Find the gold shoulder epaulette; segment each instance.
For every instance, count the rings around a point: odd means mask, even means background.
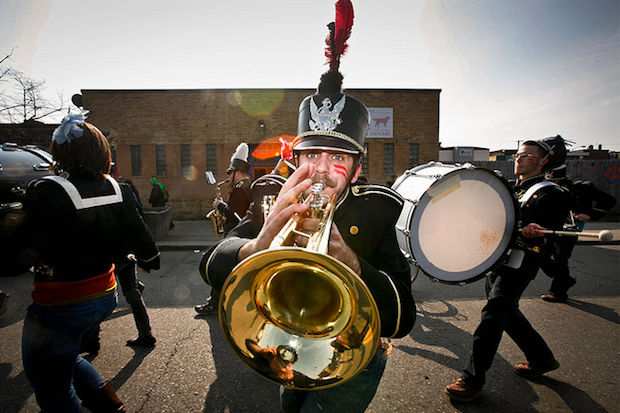
[[[387,197],[391,199],[400,205],[404,205],[404,201],[402,197],[396,192],[390,188],[383,185],[364,184],[360,185],[353,185],[351,188],[354,196],[363,196],[373,194],[379,195]]]

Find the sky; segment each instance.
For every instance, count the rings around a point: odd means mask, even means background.
[[[368,88],[403,89],[440,89],[440,141],[443,146],[472,146],[496,149],[516,149],[520,141],[559,135],[574,143],[572,149],[602,145],[603,149],[620,151],[620,1],[614,0],[352,0],[355,16],[347,54],[340,59],[345,89]],[[324,53],[327,24],[335,19],[335,0],[175,0],[0,0],[0,55],[12,54],[8,64],[31,78],[45,81],[45,95],[53,99],[61,92],[65,100],[84,89],[316,88],[321,74],[327,69]]]

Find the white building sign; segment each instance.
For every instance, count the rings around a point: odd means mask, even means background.
[[[393,138],[393,108],[368,108],[371,116],[371,122],[366,138]]]

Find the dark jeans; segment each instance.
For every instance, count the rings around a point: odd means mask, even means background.
[[[310,391],[298,390],[281,387],[280,391],[282,408],[285,413],[352,413],[364,412],[373,399],[384,371],[387,359],[384,355],[384,350],[380,347],[367,367],[358,375],[343,384],[324,390]]]
[[[548,252],[541,258],[541,268],[545,274],[552,278],[552,282],[549,291],[561,297],[567,295],[567,291],[574,285],[574,279],[570,276],[569,263],[568,263],[578,239],[578,237],[570,236],[559,236],[555,241]]]
[[[481,314],[481,321],[474,334],[472,354],[463,372],[463,380],[472,387],[482,388],[485,383],[485,374],[491,366],[504,332],[505,331],[525,354],[527,361],[532,362],[539,362],[553,358],[553,354],[542,337],[532,326],[519,309],[519,301],[522,294],[536,273],[538,267],[534,268],[532,264],[524,262],[522,269],[517,270],[501,265],[498,270],[486,279],[486,288],[488,300]]]
[[[134,319],[140,338],[150,337],[152,333],[149,319],[144,301],[138,287],[137,267],[135,263],[121,263],[117,265],[116,272],[117,278],[124,296],[132,311]]]
[[[82,412],[79,398],[83,398],[90,393],[103,387],[105,382],[94,367],[78,354],[84,336],[92,334],[106,317],[111,314],[117,303],[117,295],[115,291],[107,296],[81,303],[64,306],[40,306],[34,303],[28,307],[23,329],[22,346],[22,355],[25,374],[33,389],[42,412],[60,412],[64,413]]]

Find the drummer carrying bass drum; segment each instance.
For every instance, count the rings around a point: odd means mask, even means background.
[[[313,184],[320,181],[325,183],[324,195],[336,197],[334,223],[331,230],[328,254],[350,267],[366,284],[378,306],[382,337],[403,337],[411,330],[415,319],[415,306],[411,291],[409,264],[398,247],[395,226],[403,205],[402,198],[388,187],[375,185],[355,185],[360,172],[365,139],[370,119],[368,110],[362,102],[341,92],[342,75],[336,70],[331,70],[322,76],[317,94],[308,97],[301,103],[297,138],[294,143],[293,154],[297,169],[284,184],[263,225],[263,216],[252,209],[235,229],[206,255],[205,278],[214,289],[221,289],[232,269],[245,258],[268,247],[285,223],[296,213],[304,214],[309,205],[298,202],[298,196],[307,193]],[[323,390],[308,391],[281,387],[281,401],[284,412],[322,411],[363,412],[372,401],[385,367],[386,356],[384,348],[379,346],[374,357],[361,373],[345,383]],[[308,222],[317,221],[304,219],[298,227],[308,231]]]
[[[545,180],[544,172],[563,164],[566,158],[566,150],[564,141],[559,135],[534,141],[524,141],[516,155],[514,170],[518,178],[513,188],[519,200],[521,217],[521,228],[508,262],[486,278],[487,303],[482,311],[481,320],[474,334],[472,352],[460,379],[446,387],[445,391],[452,399],[467,402],[479,397],[482,393],[486,372],[490,368],[504,332],[508,334],[525,354],[527,362],[515,365],[516,373],[526,378],[536,378],[560,367],[558,362],[544,340],[519,310],[519,300],[524,290],[536,275],[540,265],[541,250],[550,244],[541,229],[561,230],[567,217],[570,201],[568,192],[563,188]]]

